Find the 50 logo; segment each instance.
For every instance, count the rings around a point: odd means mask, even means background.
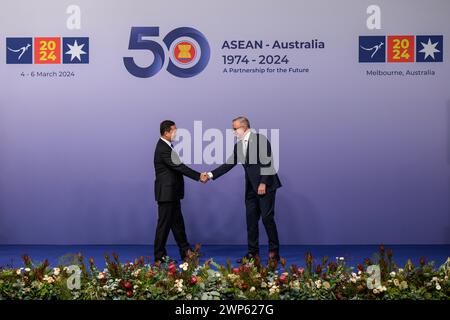
[[[204,70],[208,63],[210,58],[210,48],[205,36],[196,29],[188,27],[181,27],[171,31],[163,38],[163,42],[166,46],[169,53],[169,62],[166,70],[173,75],[182,78],[192,77],[198,74]],[[128,50],[148,50],[153,54],[154,58],[152,64],[146,67],[141,67],[136,64],[133,57],[124,57],[123,60],[125,67],[129,73],[136,77],[143,78],[148,78],[153,76],[159,72],[162,68],[165,60],[165,53],[163,48],[158,42],[148,39],[144,39],[144,37],[159,37],[159,27],[132,27],[131,29]]]

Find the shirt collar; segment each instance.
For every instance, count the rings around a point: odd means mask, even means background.
[[[250,128],[248,131],[249,132],[247,132],[242,140],[248,142],[251,132]]]
[[[170,146],[172,149],[172,143],[171,142],[167,140],[162,137],[160,137],[160,139]]]

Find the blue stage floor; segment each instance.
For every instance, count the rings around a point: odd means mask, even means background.
[[[142,256],[153,256],[153,246],[148,245],[75,245],[71,246],[61,245],[0,245],[0,267],[22,267],[22,255],[26,254],[30,256],[33,262],[38,263],[47,258],[52,266],[56,266],[62,257],[68,254],[82,253],[85,259],[93,257],[98,267],[104,267],[104,255],[116,252],[122,262],[134,261],[135,258]],[[378,251],[378,245],[290,245],[281,247],[280,255],[286,259],[288,264],[305,265],[305,253],[310,251],[315,259],[320,259],[324,256],[328,256],[330,261],[338,257],[344,257],[348,265],[354,266],[359,263],[363,263],[365,258],[372,258]],[[409,258],[417,265],[419,257],[425,257],[427,261],[433,261],[438,265],[443,264],[450,255],[450,245],[385,245],[386,249],[391,248],[393,252],[393,260],[403,266]],[[208,258],[212,258],[220,264],[225,264],[227,259],[231,257],[231,262],[235,265],[235,260],[246,252],[246,246],[230,245],[204,245],[201,250],[203,254],[202,261]],[[168,246],[168,255],[179,261],[178,250],[176,246]],[[263,262],[267,261],[266,253],[268,248],[261,245],[261,254]]]

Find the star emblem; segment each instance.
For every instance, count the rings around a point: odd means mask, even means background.
[[[434,61],[435,59],[435,58],[434,54],[440,52],[440,50],[436,49],[436,45],[437,46],[439,42],[432,43],[430,38],[428,38],[428,42],[427,43],[421,42],[421,45],[424,47],[418,52],[426,54],[425,55],[424,58],[424,60],[428,58],[426,57],[431,57]]]
[[[76,57],[81,63],[81,56],[82,54],[86,54],[86,52],[82,50],[85,44],[78,45],[77,40],[75,40],[73,45],[67,44],[70,50],[65,53],[66,54],[70,54],[71,56],[71,61],[73,61]]]

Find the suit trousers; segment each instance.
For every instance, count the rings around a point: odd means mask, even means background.
[[[182,214],[180,201],[158,202],[158,219],[154,244],[154,253],[155,261],[159,261],[168,254],[165,247],[170,230],[172,230],[175,240],[179,248],[181,258],[184,259],[188,250],[190,249],[185,230],[184,220]]]
[[[269,251],[274,253],[279,254],[279,241],[276,223],[274,217],[275,213],[274,208],[275,208],[276,190],[269,192],[264,195],[259,195],[254,191],[249,182],[247,182],[246,190],[245,194],[246,214],[248,248],[249,254],[259,254],[259,221],[261,217],[267,234],[269,243]]]

